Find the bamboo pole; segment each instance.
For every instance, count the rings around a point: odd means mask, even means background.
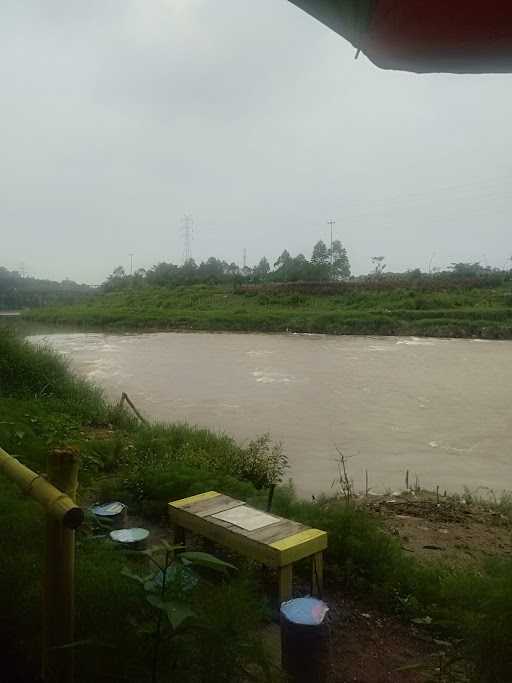
[[[35,499],[44,507],[48,515],[62,521],[63,525],[68,528],[77,528],[83,521],[83,511],[74,503],[72,499],[49,482],[41,475],[34,472],[0,448],[0,469],[8,478],[19,486],[23,492]]]
[[[48,514],[46,536],[47,540],[43,606],[43,659],[42,666],[43,680],[55,683],[72,683],[74,676],[74,582],[75,560],[75,532],[73,528],[67,528],[61,520]],[[79,461],[78,453],[71,449],[59,450],[51,452],[48,459],[48,479],[72,499],[76,497]]]
[[[74,503],[78,481],[78,453],[71,449],[53,451],[48,460],[48,482],[43,476],[32,471],[0,448],[0,470],[26,494],[38,501],[47,512],[47,540],[43,600],[43,635],[42,680],[54,683],[72,683],[74,674],[74,656],[73,652],[74,624],[74,531],[83,521],[83,510]]]

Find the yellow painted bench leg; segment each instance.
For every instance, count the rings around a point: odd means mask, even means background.
[[[323,552],[319,552],[314,554],[312,558],[312,577],[313,595],[318,596],[322,596],[323,586]]]
[[[293,591],[293,566],[294,565],[290,564],[279,568],[279,602],[280,604],[291,599]]]

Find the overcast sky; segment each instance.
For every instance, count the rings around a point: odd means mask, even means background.
[[[192,249],[196,261],[212,255],[241,263],[244,247],[251,265],[264,254],[273,262],[283,249],[309,256],[316,240],[329,238],[328,218],[336,219],[336,236],[347,246],[354,273],[368,272],[372,255],[385,255],[389,270],[445,265],[454,260],[477,260],[501,267],[512,252],[512,160],[511,155],[512,75],[463,76],[410,74],[380,71],[361,55],[355,62],[353,48],[342,38],[284,0],[2,0],[0,12],[0,237],[0,265],[24,269],[32,275],[99,283],[119,264],[129,268],[129,254],[134,252],[134,267],[148,267],[161,260],[180,262],[184,250],[179,226],[184,213],[191,213],[197,227]]]

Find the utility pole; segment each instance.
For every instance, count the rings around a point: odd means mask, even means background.
[[[333,227],[336,222],[334,219],[331,219],[326,222],[330,225],[330,259],[331,273],[331,277],[333,277]]]
[[[247,266],[247,250],[245,247],[243,250],[243,269],[245,270]]]
[[[181,232],[183,237],[184,246],[183,253],[183,259],[184,263],[192,259],[192,244],[194,229],[193,220],[191,215],[185,215],[182,220]]]
[[[135,254],[134,253],[130,253],[129,255],[130,257],[130,275],[133,275],[133,258]]]
[[[432,271],[432,265],[435,255],[436,257],[436,252],[434,251],[431,256],[429,260],[428,267],[428,274],[430,275]]]

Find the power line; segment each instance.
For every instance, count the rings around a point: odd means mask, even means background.
[[[494,178],[431,188],[425,192],[408,192],[393,196],[383,197],[366,198],[353,202],[352,205],[345,206],[346,213],[352,218],[401,209],[415,208],[419,204],[426,202],[433,203],[434,196],[436,204],[443,202],[453,205],[463,200],[466,205],[469,201],[492,200],[504,198],[504,191],[499,186],[499,182],[510,181],[510,174]],[[445,197],[442,193],[448,193]],[[511,195],[506,195],[508,199]]]

